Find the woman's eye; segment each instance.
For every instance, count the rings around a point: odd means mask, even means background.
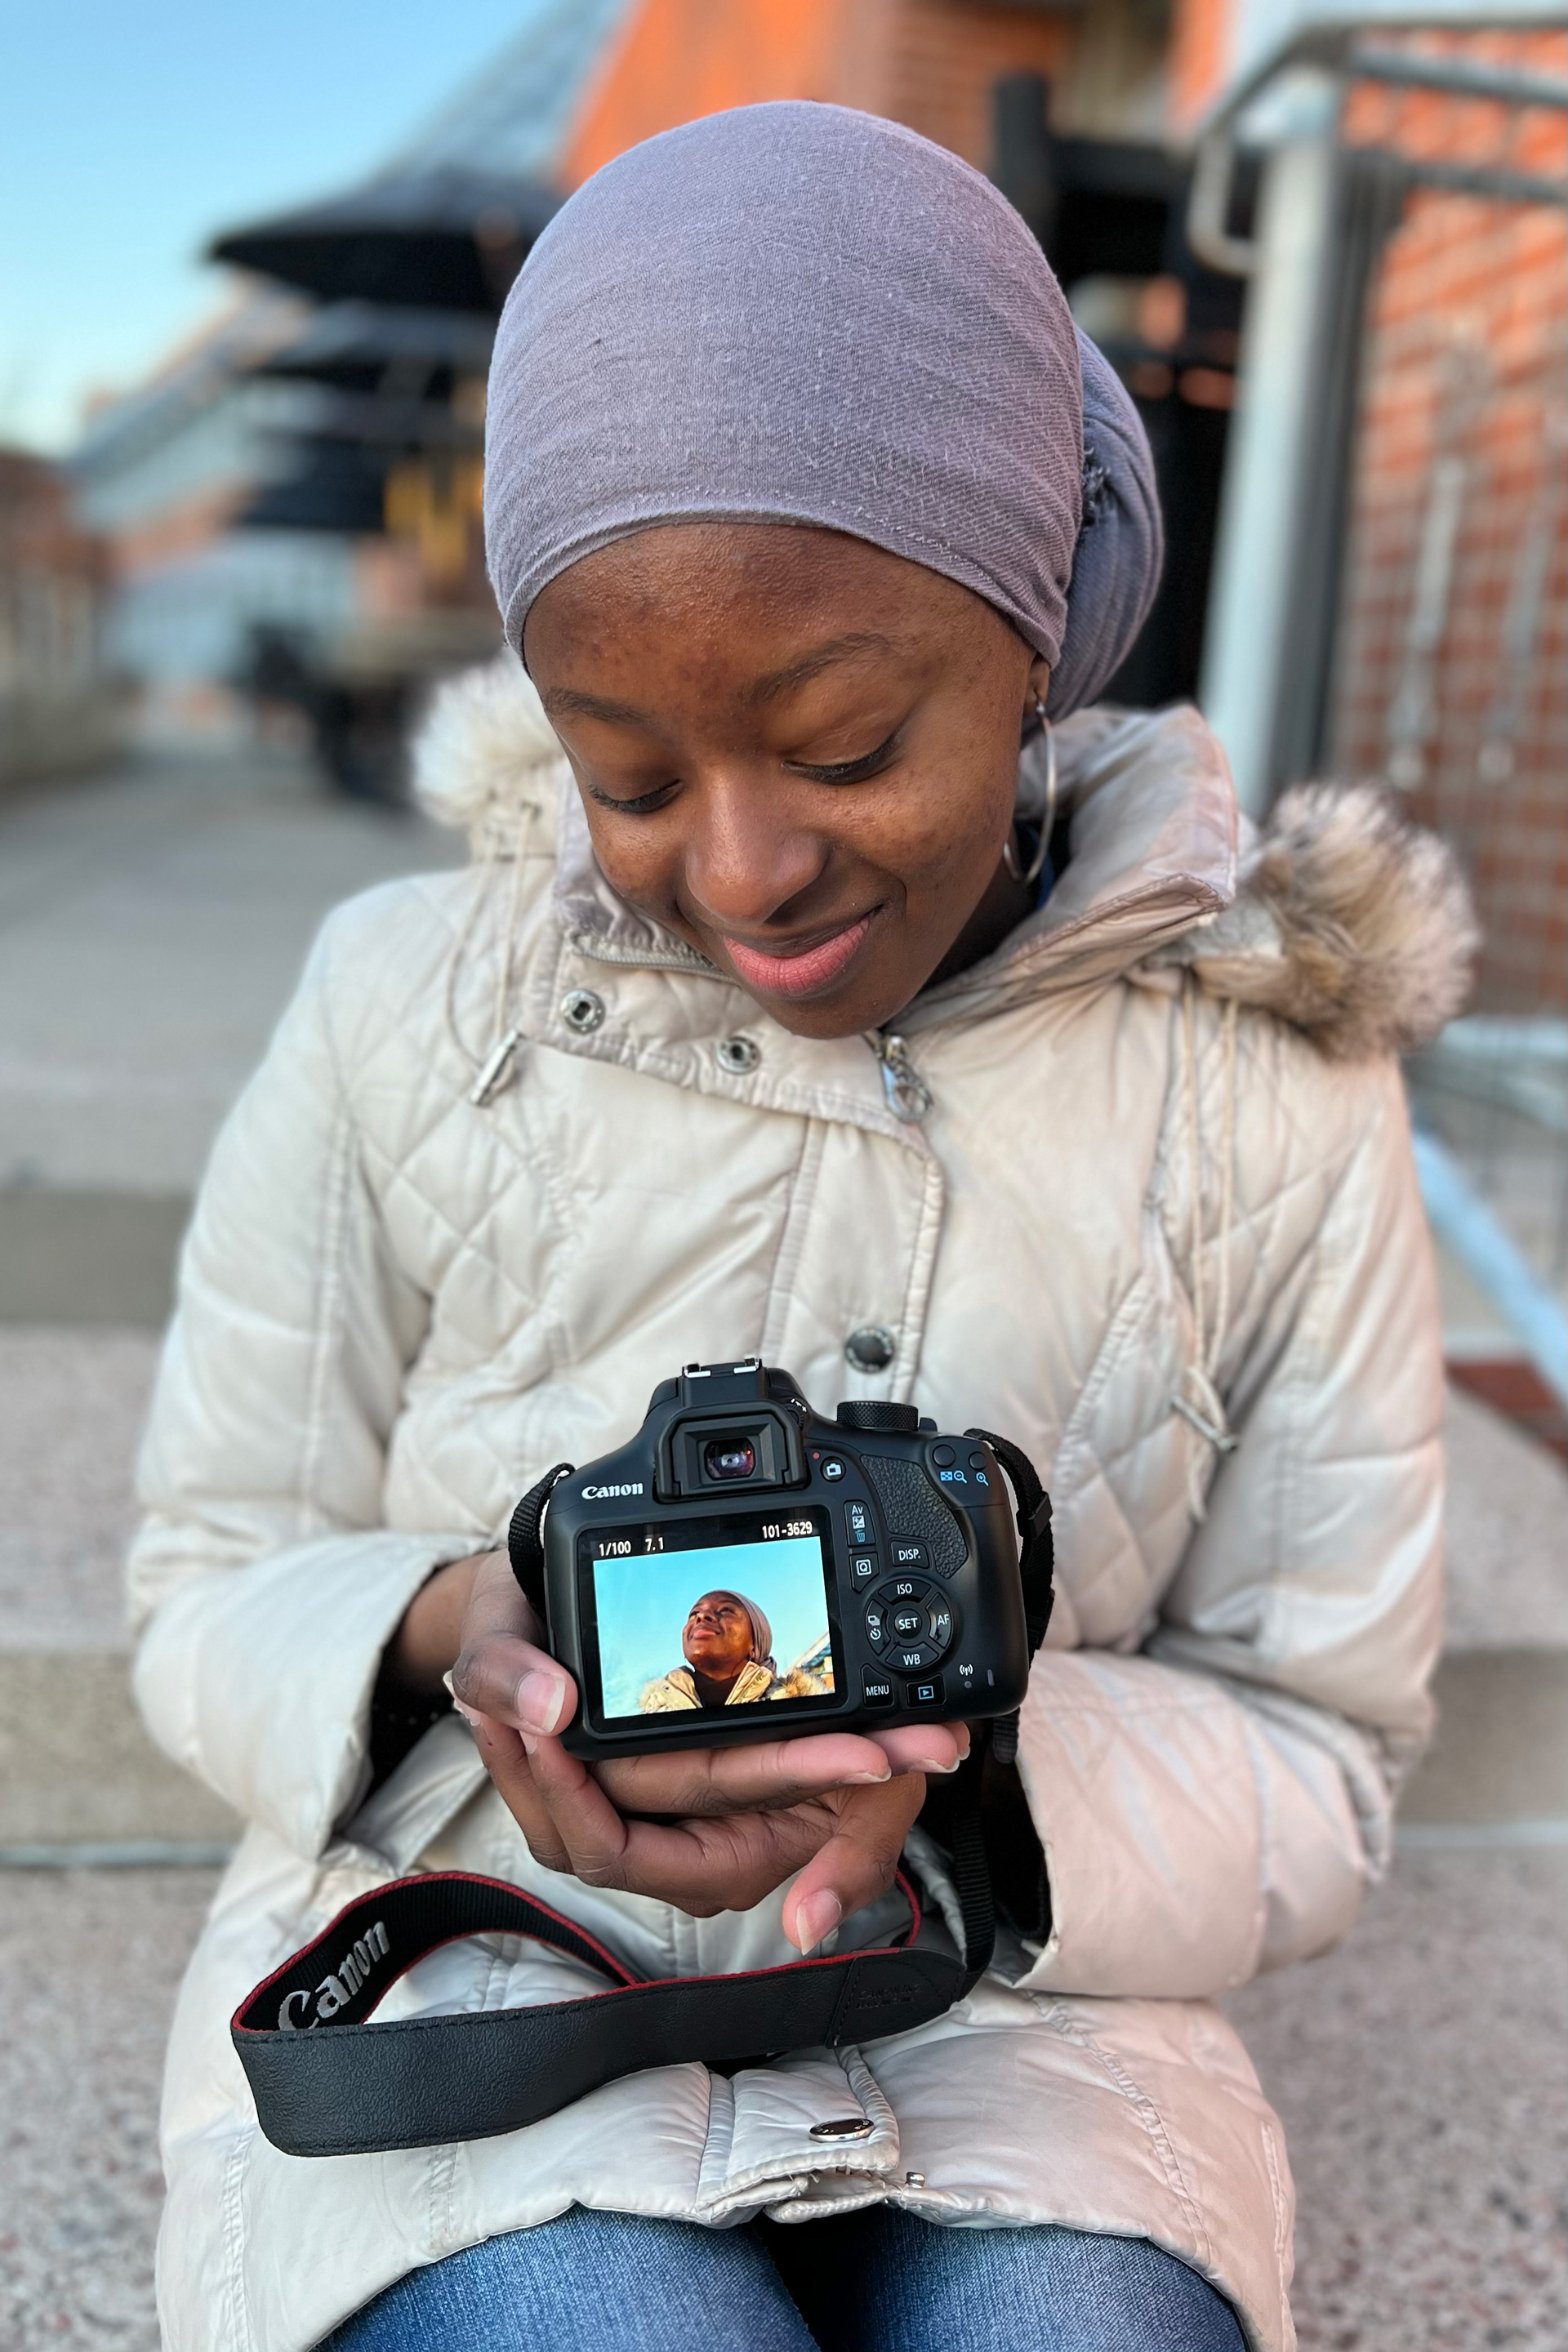
[[[793,772],[811,780],[830,783],[850,783],[879,772],[891,755],[896,746],[900,730],[896,730],[870,751],[853,761],[827,765],[816,765],[790,760],[783,763]]]
[[[586,787],[588,795],[596,805],[626,814],[637,815],[652,814],[664,806],[677,789],[678,780],[670,781],[648,792],[626,799],[605,792],[590,781]]]

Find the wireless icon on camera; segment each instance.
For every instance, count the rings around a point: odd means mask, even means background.
[[[791,1376],[757,1360],[688,1367],[655,1390],[642,1430],[626,1449],[578,1471],[562,1465],[519,1503],[510,1538],[514,1572],[547,1627],[550,1647],[578,1683],[580,1710],[562,1736],[570,1751],[587,1758],[872,1725],[902,1715],[1006,1716],[1019,1706],[1050,1601],[1049,1507],[1026,1460],[1004,1441],[977,1431],[946,1437],[910,1406],[871,1399],[847,1402],[830,1424],[814,1412]],[[1016,1511],[1003,1475],[1004,1462],[1018,1493]]]

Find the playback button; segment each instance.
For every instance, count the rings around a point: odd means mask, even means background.
[[[905,1682],[904,1696],[906,1706],[914,1711],[928,1712],[940,1709],[945,1706],[944,1678],[940,1675],[931,1675]]]

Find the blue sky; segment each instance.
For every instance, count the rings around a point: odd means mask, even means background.
[[[816,1538],[783,1538],[765,1544],[595,1562],[595,1593],[605,1707],[608,1714],[634,1713],[645,1682],[682,1664],[681,1634],[690,1606],[703,1592],[721,1588],[735,1591],[759,1606],[769,1618],[778,1667],[784,1671],[827,1630],[821,1549]]]
[[[70,443],[88,391],[133,382],[224,299],[227,278],[195,257],[215,231],[332,190],[376,166],[538,15],[544,0],[0,0],[0,438],[55,448]]]

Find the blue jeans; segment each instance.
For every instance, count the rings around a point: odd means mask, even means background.
[[[846,2218],[796,2226],[754,2225],[729,2230],[575,2209],[550,2223],[492,2239],[404,2277],[337,2330],[320,2352],[1244,2352],[1244,2339],[1231,2307],[1195,2273],[1144,2241],[1084,2234],[1059,2227],[952,2229],[882,2205]]]

